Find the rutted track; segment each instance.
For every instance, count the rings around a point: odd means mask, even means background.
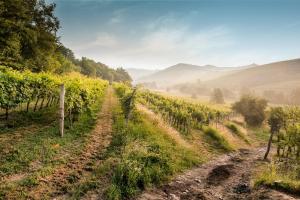
[[[241,149],[239,152],[225,155],[199,167],[188,171],[183,174],[178,176],[169,183],[159,188],[149,190],[140,195],[137,199],[140,200],[194,200],[198,199],[203,200],[231,200],[248,199],[254,200],[258,199],[281,200],[294,200],[295,198],[273,190],[263,188],[255,189],[250,186],[251,174],[257,163],[261,162],[260,159],[264,152],[265,148],[261,148],[257,149]]]
[[[69,163],[57,169],[49,176],[39,180],[39,185],[33,188],[30,192],[30,196],[35,199],[41,199],[46,197],[55,198],[63,198],[66,193],[66,186],[77,182],[89,175],[94,166],[101,162],[101,155],[109,145],[111,140],[112,126],[112,112],[113,108],[116,104],[116,99],[113,94],[113,91],[111,87],[109,87],[104,101],[96,124],[95,128],[85,143],[86,145],[84,149],[80,155],[71,159]]]

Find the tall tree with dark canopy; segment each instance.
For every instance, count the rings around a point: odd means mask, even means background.
[[[55,4],[47,4],[42,0],[2,0],[0,3],[0,64],[12,67],[13,68],[21,70],[26,68],[36,72],[49,70],[56,67],[54,60],[57,43],[58,38],[57,38],[56,33],[59,27],[59,21],[54,15]]]
[[[267,101],[264,99],[259,98],[248,95],[244,95],[246,96],[242,96],[240,100],[238,102],[234,103],[232,107],[233,109],[234,110],[239,113],[243,116],[247,124],[251,126],[260,126],[263,122],[264,121],[266,116],[265,114],[265,110],[267,106]]]

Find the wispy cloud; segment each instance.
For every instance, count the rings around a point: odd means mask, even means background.
[[[208,64],[223,66],[234,66],[256,62],[265,63],[270,61],[288,58],[299,54],[299,41],[300,25],[297,20],[300,15],[294,4],[284,3],[278,6],[265,3],[257,4],[248,2],[249,6],[245,6],[246,2],[232,1],[215,1],[211,3],[204,1],[175,2],[169,1],[147,1],[143,2],[135,1],[84,0],[46,0],[57,2],[63,28],[61,32],[62,40],[66,46],[74,50],[76,56],[86,56],[113,66],[161,68],[180,62],[184,62],[201,65]],[[264,5],[273,8],[264,11]]]
[[[129,38],[125,39],[121,36],[116,34],[99,33],[97,39],[92,42],[93,46],[87,46],[84,48],[96,47],[104,47],[107,49],[99,49],[103,58],[113,51],[114,54],[121,62],[126,63],[134,61],[140,65],[143,63],[150,66],[155,64],[158,60],[162,65],[166,65],[177,62],[191,62],[195,63],[204,62],[200,59],[205,55],[207,55],[206,51],[208,51],[229,46],[234,44],[234,40],[230,37],[230,29],[222,25],[201,30],[202,31],[192,31],[190,27],[181,23],[176,22],[171,18],[161,18],[150,24],[145,24],[146,33],[136,38]]]

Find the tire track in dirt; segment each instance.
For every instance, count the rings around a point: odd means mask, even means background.
[[[238,200],[242,199],[247,200],[265,199],[272,200],[294,200],[295,198],[280,192],[265,188],[259,188],[255,189],[250,186],[250,182],[252,171],[261,160],[260,159],[265,151],[264,147],[256,149],[240,149],[239,152],[224,155],[197,168],[188,171],[183,174],[176,177],[169,183],[159,188],[150,189],[139,196],[136,200],[197,200],[195,199],[204,200]]]
[[[71,184],[75,184],[89,174],[92,169],[92,166],[101,162],[101,155],[109,145],[112,137],[112,112],[113,108],[116,104],[116,99],[113,93],[113,89],[109,87],[106,94],[96,125],[92,133],[90,134],[85,143],[86,144],[82,152],[79,156],[72,158],[69,163],[59,168],[55,169],[54,173],[49,176],[43,178],[39,180],[39,185],[33,188],[29,193],[30,197],[34,199],[42,199],[46,197],[55,198],[59,198],[63,197],[66,193],[66,187]]]

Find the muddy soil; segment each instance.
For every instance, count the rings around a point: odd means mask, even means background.
[[[264,162],[261,159],[265,151],[264,147],[256,149],[240,149],[238,152],[224,155],[197,168],[188,171],[176,177],[169,183],[158,188],[154,188],[144,192],[136,199],[141,200],[209,200],[238,200],[242,199],[253,200],[261,199],[268,200],[289,200],[300,199],[280,192],[265,188],[252,188],[250,184],[252,170],[261,162]]]

